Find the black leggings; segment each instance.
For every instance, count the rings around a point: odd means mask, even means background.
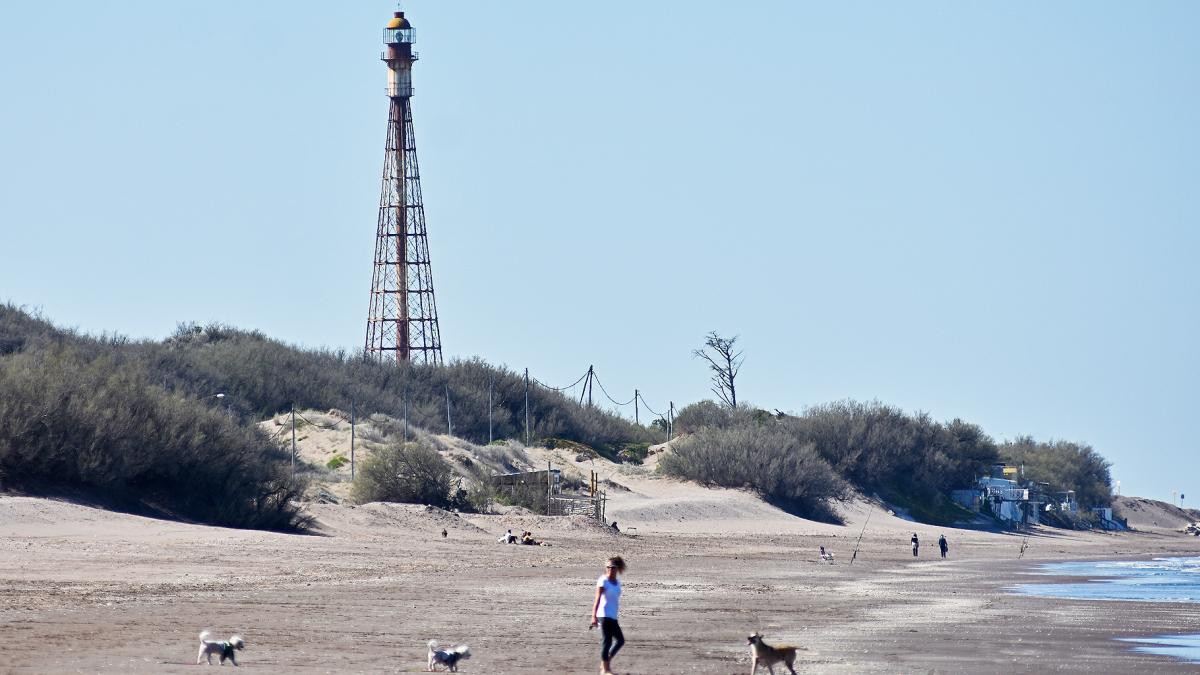
[[[625,642],[622,631],[617,620],[610,618],[600,618],[600,624],[602,635],[601,656],[601,660],[606,662],[616,655]]]

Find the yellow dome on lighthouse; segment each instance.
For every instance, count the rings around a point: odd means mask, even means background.
[[[393,18],[388,23],[386,27],[388,29],[407,29],[411,27],[410,23],[404,16],[404,12],[396,12]]]

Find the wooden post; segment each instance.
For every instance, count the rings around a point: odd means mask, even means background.
[[[355,403],[352,399],[351,408],[351,415],[350,419],[351,427],[351,464],[352,482],[354,481],[356,468],[355,461],[355,425],[356,421],[355,414]]]
[[[667,419],[667,440],[668,444],[672,439],[673,433],[673,421],[674,417],[673,413],[674,409],[673,401],[670,402]]]
[[[295,477],[296,465],[296,443],[295,416],[294,403],[290,406],[291,420],[291,435],[292,439],[291,448],[291,470],[293,481]]]
[[[551,491],[552,487],[551,468],[551,464],[549,460],[547,462],[547,515],[551,515]]]

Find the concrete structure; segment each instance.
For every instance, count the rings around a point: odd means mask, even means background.
[[[1045,500],[1036,484],[1029,482],[1022,484],[1015,480],[1023,473],[1019,468],[997,463],[993,466],[991,474],[977,479],[973,487],[951,491],[951,497],[954,502],[974,512],[989,514],[1001,521],[1017,527],[1040,524],[1040,516]]]

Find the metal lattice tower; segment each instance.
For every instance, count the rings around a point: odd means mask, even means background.
[[[441,342],[434,292],[411,109],[412,86],[411,77],[412,66],[419,56],[412,50],[414,30],[402,12],[396,12],[384,31],[385,52],[381,55],[388,68],[389,116],[369,314],[365,344],[365,352],[376,360],[440,365],[442,361]]]

